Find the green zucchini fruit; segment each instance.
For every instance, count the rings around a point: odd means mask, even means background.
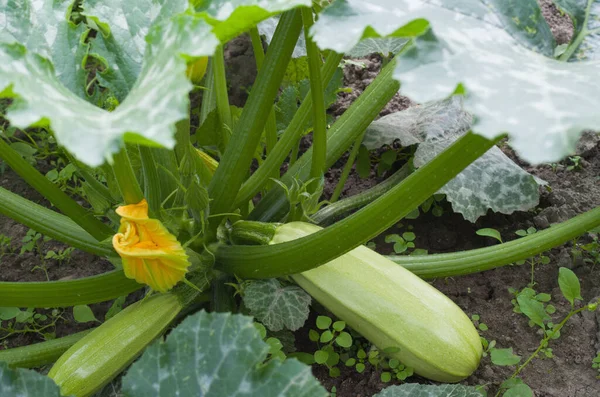
[[[317,268],[292,276],[293,280],[334,314],[380,349],[399,348],[399,352],[390,354],[412,369],[419,375],[440,382],[457,382],[469,376],[478,367],[482,353],[482,347],[478,333],[470,319],[456,304],[432,286],[409,271],[364,246],[361,246]],[[293,222],[278,227],[270,244],[275,244],[299,238],[318,231],[321,227],[301,222]]]
[[[67,396],[84,397],[89,396],[99,390],[122,371],[142,353],[145,347],[161,334],[183,308],[180,300],[173,292],[149,297],[128,307],[82,338],[63,354],[52,367],[48,375],[60,388],[62,395]]]

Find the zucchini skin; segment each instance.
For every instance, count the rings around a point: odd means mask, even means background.
[[[48,375],[60,388],[61,394],[65,396],[86,397],[91,395],[102,388],[121,372],[143,352],[144,348],[163,332],[181,310],[183,306],[176,295],[169,293],[151,296],[128,307],[85,336],[64,353],[57,361],[51,369]]]
[[[432,380],[449,383],[458,382],[472,374],[478,367],[482,354],[482,347],[478,333],[468,316],[452,301],[432,286],[409,271],[364,246],[360,246],[330,262],[308,271],[291,276],[293,280],[330,311],[379,348],[398,347],[400,351],[391,355],[414,369],[415,373]],[[322,229],[316,225],[300,222],[292,222],[278,228],[270,244],[281,243],[305,236]]]

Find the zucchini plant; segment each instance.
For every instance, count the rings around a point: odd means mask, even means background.
[[[52,134],[77,174],[88,204],[75,201],[36,169],[4,139],[0,139],[0,159],[53,205],[49,209],[0,187],[0,212],[44,235],[112,261],[116,269],[105,274],[74,280],[41,282],[0,282],[0,306],[39,308],[76,306],[106,301],[146,287],[146,297],[89,332],[0,352],[0,360],[14,367],[33,367],[55,363],[47,378],[0,364],[0,394],[91,396],[141,355],[123,377],[123,393],[128,396],[221,396],[234,394],[304,396],[328,395],[306,366],[293,358],[282,362],[267,358],[269,349],[249,317],[234,313],[240,309],[227,288],[236,281],[288,277],[380,349],[396,350],[396,357],[424,377],[443,382],[460,382],[477,368],[482,352],[478,335],[470,320],[456,305],[420,278],[463,275],[513,263],[562,244],[600,224],[600,207],[513,242],[477,250],[447,254],[385,258],[362,245],[402,219],[436,193],[445,193],[460,208],[470,208],[469,196],[479,200],[467,219],[475,219],[489,207],[505,212],[535,206],[537,182],[530,174],[501,179],[508,166],[501,162],[495,144],[505,137],[524,160],[534,163],[556,161],[570,154],[583,129],[600,129],[600,106],[598,1],[557,0],[557,4],[572,17],[577,30],[572,43],[556,52],[555,42],[535,0],[506,3],[499,0],[440,1],[408,0],[336,0],[330,3],[308,0],[41,0],[0,0],[0,97],[9,104],[2,129],[42,129]],[[350,150],[349,170],[366,135],[370,148],[389,143],[389,123],[406,123],[387,118],[387,128],[372,123],[402,85],[402,92],[429,109],[442,109],[460,115],[460,129],[454,117],[418,118],[413,134],[421,145],[410,165],[369,193],[332,203],[322,201],[324,173]],[[326,112],[344,54],[361,53],[375,41],[385,50],[385,67],[339,119],[329,120]],[[252,39],[258,72],[243,110],[230,106],[223,51],[228,41],[247,31]],[[292,106],[274,106],[297,54],[302,55],[306,81],[294,88]],[[295,285],[277,304],[275,316],[291,315],[298,300],[305,317],[307,300]],[[475,189],[469,180],[478,177],[488,180],[485,195],[461,196],[453,190]],[[463,386],[422,387],[424,392],[479,394]],[[311,132],[313,145],[298,158],[299,140]],[[397,386],[381,395],[406,395],[420,388]],[[331,215],[361,207],[353,214],[333,224]],[[203,93],[199,108],[191,108],[190,91]],[[302,322],[280,319],[275,327],[299,328]],[[267,49],[264,53],[260,33],[270,26]],[[501,164],[500,172],[489,172],[490,164]],[[164,341],[159,336],[180,322]],[[291,287],[275,281],[271,290]],[[330,224],[323,229],[309,223]]]

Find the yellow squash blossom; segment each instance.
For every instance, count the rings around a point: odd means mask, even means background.
[[[115,249],[122,259],[124,272],[127,277],[148,285],[154,290],[161,292],[166,292],[184,278],[190,263],[184,249],[178,241],[159,220],[148,218],[148,202],[144,199],[140,203],[117,207],[116,213],[122,218],[118,233],[113,236],[112,242]]]

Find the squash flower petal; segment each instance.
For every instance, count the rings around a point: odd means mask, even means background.
[[[148,202],[144,199],[140,203],[117,207],[116,213],[121,217],[118,233],[114,235],[112,240],[113,246],[122,259],[123,267],[126,277],[133,279],[140,283],[146,284],[156,291],[165,292],[169,290],[185,277],[190,263],[184,249],[178,241],[159,220],[148,218]]]

